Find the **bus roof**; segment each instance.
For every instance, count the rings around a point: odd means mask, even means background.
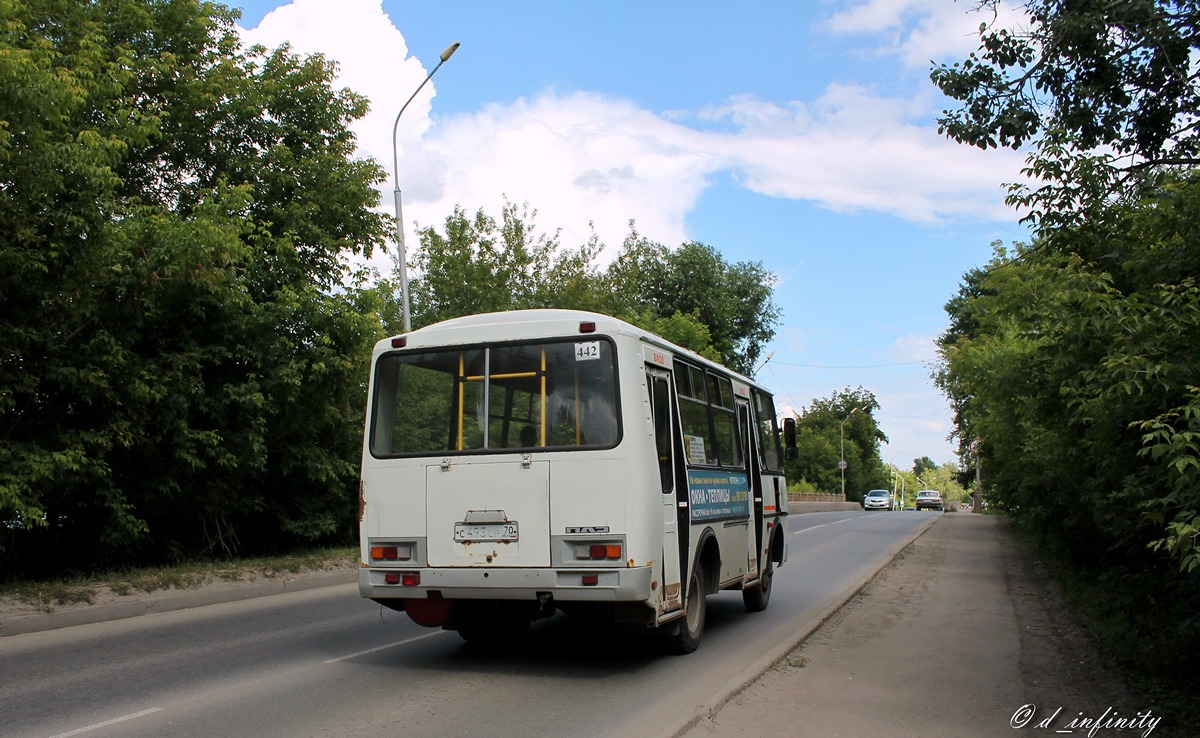
[[[409,349],[545,338],[557,338],[581,334],[581,324],[594,323],[594,333],[633,336],[701,364],[716,367],[750,385],[761,386],[755,381],[729,368],[620,319],[596,312],[561,309],[530,309],[479,314],[449,319],[402,335],[407,339],[405,348]],[[385,338],[376,345],[376,354],[392,350],[395,346],[393,339],[398,337]]]

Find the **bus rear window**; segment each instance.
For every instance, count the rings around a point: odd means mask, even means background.
[[[612,344],[598,336],[583,342],[575,341],[405,352],[385,355],[377,362],[370,439],[371,452],[377,456],[437,454],[544,448],[584,448],[611,447],[619,441],[620,428]]]

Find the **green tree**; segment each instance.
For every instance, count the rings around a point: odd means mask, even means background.
[[[960,470],[955,463],[945,463],[926,467],[921,471],[913,475],[910,490],[931,489],[939,491],[942,495],[944,502],[955,504],[967,500],[968,494],[959,481]],[[911,493],[908,501],[912,500]]]
[[[1035,185],[1011,187],[1009,201],[1025,206],[1035,228],[1033,243],[998,252],[988,267],[967,273],[959,293],[947,306],[952,325],[939,341],[943,365],[935,376],[955,408],[957,439],[987,501],[1006,512],[1055,561],[1064,562],[1080,589],[1104,594],[1091,603],[1092,622],[1115,654],[1157,689],[1185,683],[1194,666],[1190,655],[1200,649],[1200,549],[1200,411],[1195,370],[1200,342],[1200,178],[1196,168],[1200,103],[1193,61],[1200,46],[1200,8],[1193,2],[1064,3],[1059,0],[1030,0],[1023,30],[982,27],[980,52],[964,62],[933,70],[934,81],[962,106],[942,118],[943,129],[956,140],[984,147],[1033,145],[1026,163]]]
[[[913,474],[920,477],[927,472],[932,470],[936,470],[938,466],[929,456],[924,456],[914,460],[913,470]]]
[[[597,309],[601,304],[602,279],[594,262],[600,247],[594,238],[576,251],[562,248],[558,233],[548,235],[537,231],[535,211],[506,202],[499,222],[481,210],[469,217],[459,206],[445,220],[443,233],[432,227],[419,229],[420,245],[415,255],[416,276],[410,284],[415,325],[422,326],[459,316],[507,310],[556,307],[578,309]]]
[[[677,315],[694,316],[709,329],[712,346],[725,364],[748,375],[754,370],[765,347],[774,336],[781,312],[772,300],[776,277],[757,262],[728,263],[712,246],[692,242],[673,249],[642,237],[631,222],[631,231],[607,273],[614,312],[635,314],[648,312],[664,319]]]
[[[798,458],[785,466],[788,479],[806,479],[823,492],[839,494],[842,490],[842,474],[839,464],[844,455],[847,466],[845,473],[847,500],[860,501],[868,489],[887,487],[889,478],[879,454],[879,444],[887,440],[873,414],[880,406],[871,391],[860,388],[835,391],[829,398],[815,398],[807,410],[797,416],[797,436]]]
[[[384,243],[387,221],[372,210],[383,173],[375,163],[353,160],[354,139],[346,124],[366,112],[365,99],[331,87],[335,68],[323,58],[240,48],[231,11],[200,0],[33,0],[0,4],[0,340],[0,515],[6,571],[35,573],[39,567],[80,568],[217,551],[285,545],[287,540],[325,538],[351,529],[366,351],[379,326],[357,292],[343,290],[343,257]]]
[[[577,250],[562,247],[558,234],[541,234],[535,225],[536,211],[506,203],[499,223],[480,209],[471,217],[459,207],[445,220],[442,231],[432,227],[420,228],[420,246],[413,259],[415,277],[410,284],[416,326],[465,315],[512,309],[553,308],[594,310],[618,317],[740,371],[749,372],[774,333],[780,312],[772,300],[775,278],[759,264],[728,264],[712,247],[688,243],[674,250],[642,238],[633,226],[615,260],[603,271],[595,262],[602,248],[595,236]]]
[[[1101,216],[1108,201],[1136,199],[1145,181],[1163,170],[1200,164],[1200,134],[1195,126],[1200,105],[1200,81],[1193,73],[1192,59],[1200,49],[1200,10],[1195,3],[1164,0],[1104,3],[1068,3],[1061,0],[1026,0],[1027,21],[1013,30],[985,22],[979,27],[980,49],[959,63],[936,65],[931,76],[937,87],[960,106],[946,111],[939,121],[941,131],[960,142],[984,148],[1033,146],[1026,172],[1042,182],[1034,188],[1014,184],[1010,201],[1028,208],[1031,220],[1053,226]],[[996,12],[1000,0],[981,0],[980,7]]]
[[[666,317],[661,317],[652,312],[647,310],[640,312],[618,312],[618,316],[630,323],[662,337],[675,344],[691,350],[711,360],[720,362],[723,358],[713,344],[710,330],[696,312],[685,314],[678,312]]]
[[[1144,634],[1126,644],[1131,662],[1154,672],[1183,673],[1189,667],[1178,658],[1200,645],[1200,629],[1189,616],[1200,602],[1195,532],[1200,526],[1200,429],[1194,368],[1200,360],[1200,292],[1194,275],[1200,273],[1200,181],[1191,178],[1172,183],[1137,205],[1119,207],[1103,221],[1043,235],[1056,241],[1054,248],[1020,247],[1014,259],[1001,251],[989,268],[972,273],[958,298],[950,303],[951,328],[939,343],[944,364],[937,379],[956,407],[958,438],[981,473],[986,500],[1009,513],[1017,525],[1113,595],[1104,617],[1124,632]],[[1161,604],[1151,613],[1139,609],[1151,595]]]
[[[988,375],[1008,365],[1014,383],[1030,388],[1076,371],[1057,393],[1034,394],[1010,403],[1012,409],[1039,398],[1041,412],[1075,411],[1123,421],[1120,428],[1099,436],[1106,423],[1089,425],[1083,438],[1110,443],[1171,463],[1186,477],[1190,467],[1188,388],[1196,383],[1183,370],[1192,352],[1181,344],[1182,363],[1156,361],[1148,346],[1164,346],[1170,336],[1190,336],[1195,250],[1195,176],[1186,169],[1198,163],[1200,95],[1190,59],[1200,47],[1200,9],[1195,4],[1154,1],[1100,4],[1066,4],[1056,0],[1027,1],[1030,24],[1020,31],[982,25],[980,51],[961,63],[935,67],[933,81],[962,107],[946,111],[942,129],[956,140],[983,147],[1032,145],[1028,172],[1043,182],[1036,190],[1015,187],[1013,201],[1028,206],[1037,230],[1033,247],[1020,248],[1012,263],[1000,251],[990,269],[969,274],[959,295],[948,306],[953,324],[943,341],[950,369],[940,380],[954,403],[964,452],[1000,467],[983,469],[985,478],[1005,485],[1006,466],[996,463],[997,443],[1025,446],[1025,457],[1058,457],[1049,450],[1077,448],[1060,427],[1039,426],[1038,444],[996,433],[994,409],[979,397],[994,395],[997,387],[981,388]],[[1179,555],[1186,570],[1200,568],[1200,558],[1192,555],[1193,506],[1174,500],[1154,513],[1171,532],[1156,544]],[[1139,346],[1135,338],[1151,312],[1161,321],[1162,341]],[[1143,373],[1118,381],[1111,368],[1141,361]],[[1042,422],[1028,410],[1013,413],[1003,428]],[[1146,380],[1158,391],[1158,404],[1134,401],[1109,387],[1143,398]],[[1066,320],[1043,329],[1047,310],[1061,310]],[[1131,489],[1097,470],[1107,489]],[[1139,500],[1145,511],[1157,509],[1151,498]],[[1028,361],[1030,372],[1021,377],[1015,366]],[[1014,295],[1025,295],[1028,304],[1012,304]],[[1096,396],[1105,396],[1105,407],[1096,406]],[[1110,333],[1101,322],[1122,327]]]

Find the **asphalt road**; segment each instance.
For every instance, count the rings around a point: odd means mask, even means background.
[[[367,734],[537,736],[582,732],[597,736],[668,735],[751,681],[808,634],[936,519],[936,513],[840,512],[792,516],[789,522],[789,560],[776,574],[771,606],[763,613],[747,613],[736,591],[711,596],[705,638],[698,652],[682,657],[664,656],[644,637],[598,634],[561,617],[535,624],[528,640],[509,651],[483,652],[468,647],[456,634],[418,627],[404,616],[360,599],[353,584],[0,639],[0,736],[330,736]]]

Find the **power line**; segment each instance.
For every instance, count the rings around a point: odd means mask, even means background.
[[[804,368],[829,369],[862,369],[881,368],[897,366],[922,365],[936,360],[930,359],[928,360],[890,363],[870,365],[846,365],[842,366],[807,364],[798,364],[776,361],[775,360],[774,365]]]

